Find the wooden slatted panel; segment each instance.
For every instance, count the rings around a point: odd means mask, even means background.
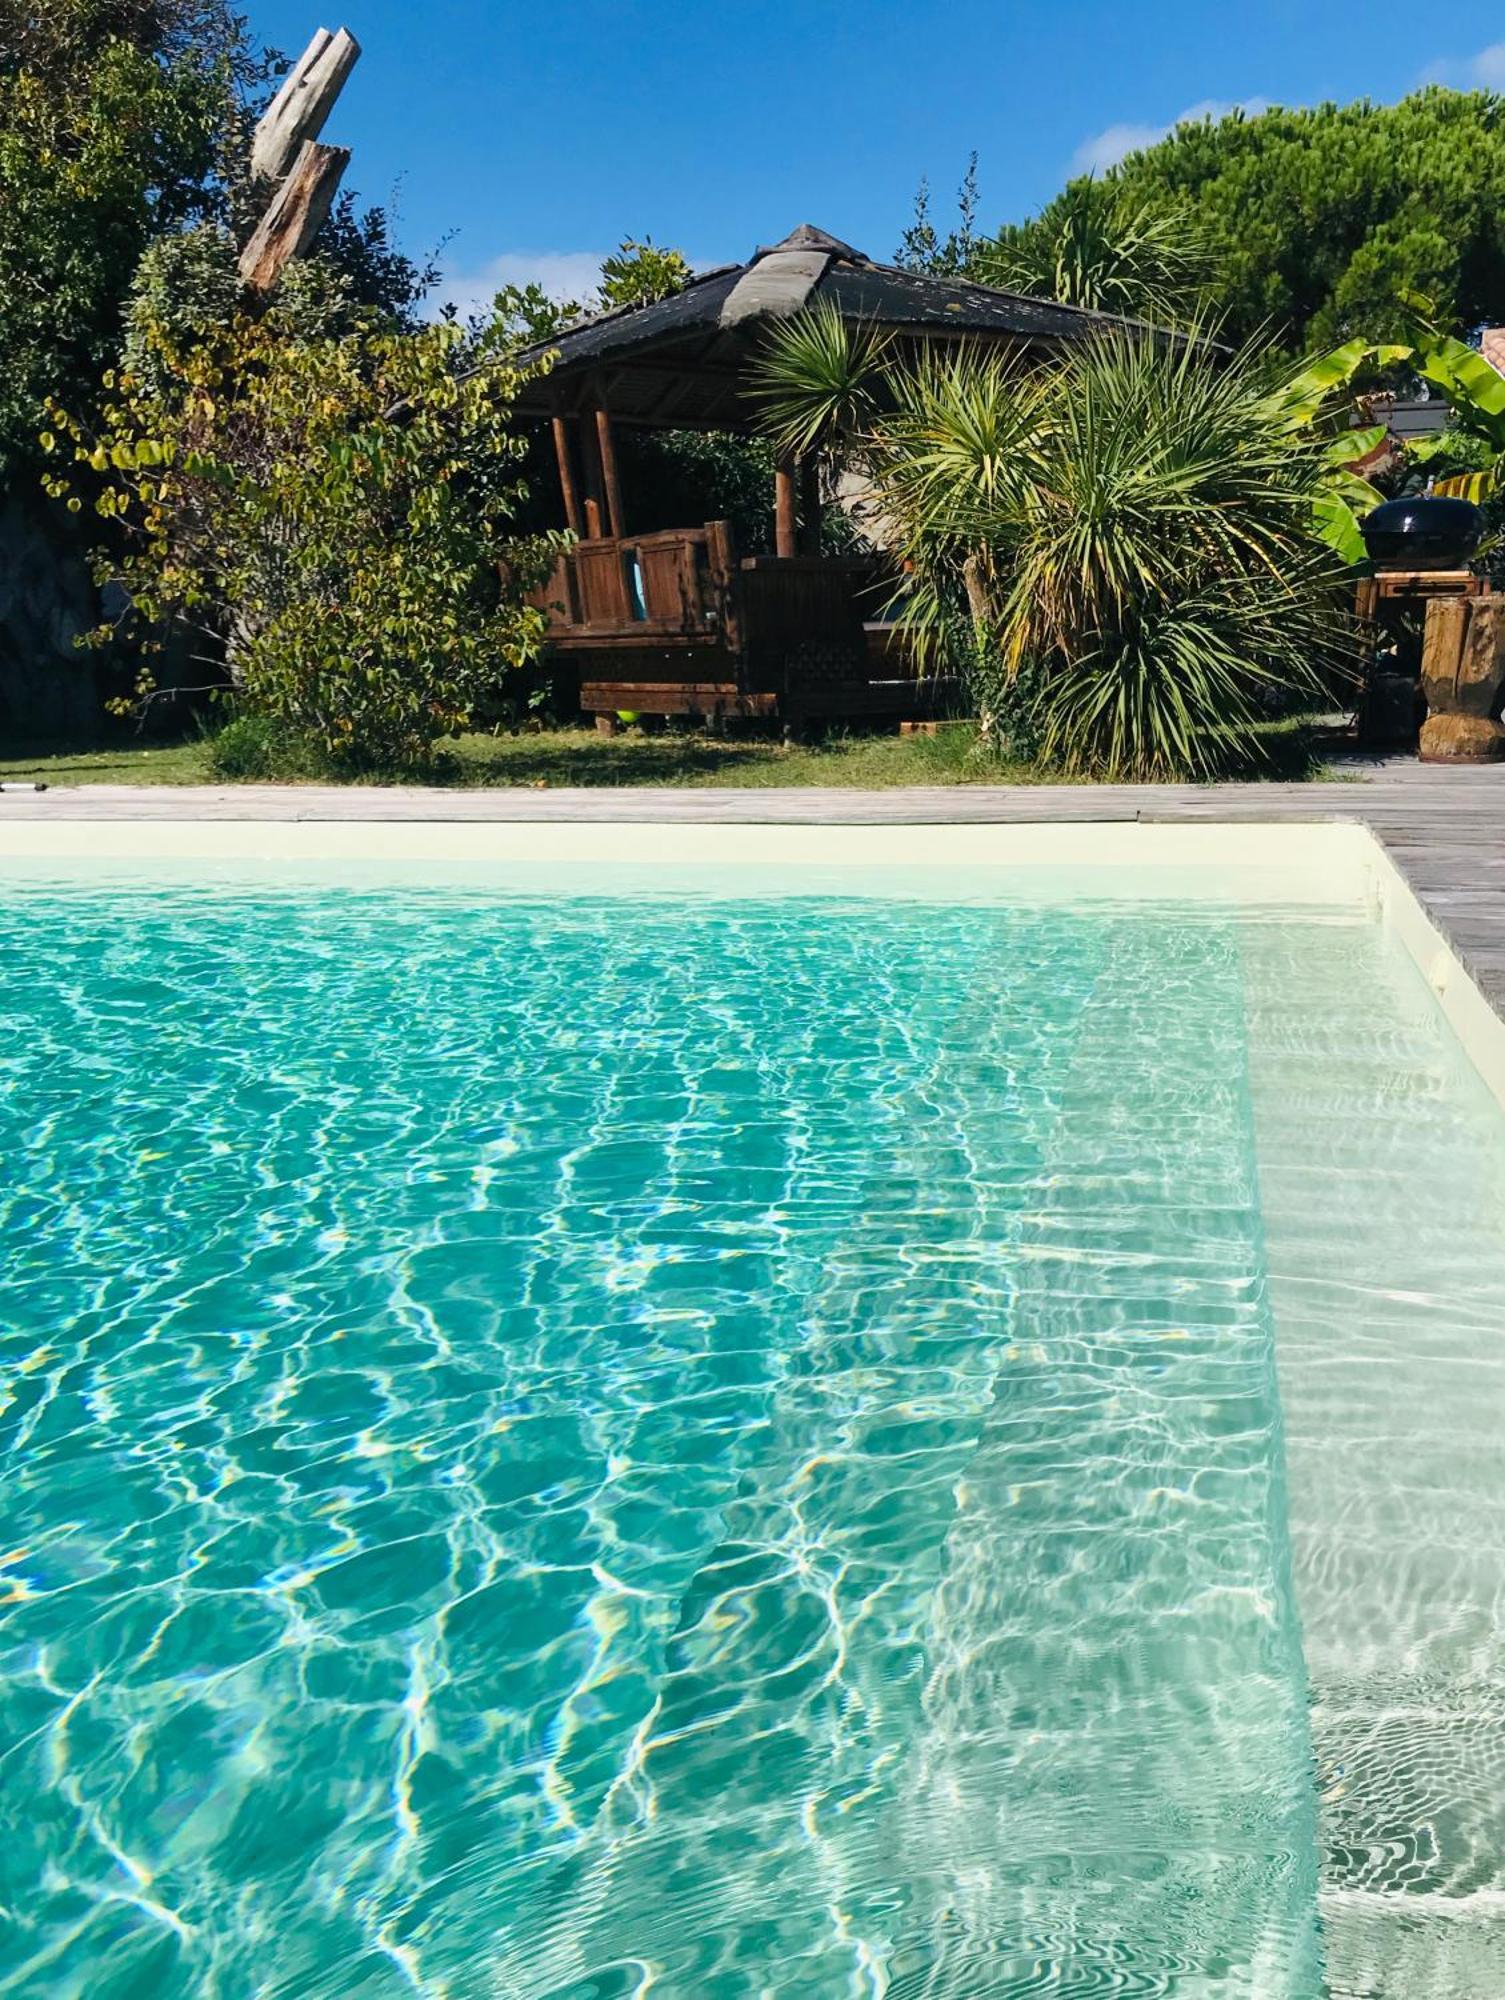
[[[583,540],[561,558],[545,587],[531,599],[550,613],[550,639],[555,645],[619,643],[629,646],[651,639],[673,642],[718,639],[722,629],[720,595],[712,574],[710,535],[705,528],[625,539],[601,538]]]
[[[637,538],[635,546],[640,567],[648,621],[684,632],[709,629],[703,576],[705,565],[705,535],[676,533]]]
[[[551,629],[579,623],[572,556],[561,554],[557,559],[546,583],[529,594],[529,602],[547,613]]]
[[[573,560],[578,596],[578,622],[587,630],[614,631],[627,629],[632,622],[624,570],[621,544],[614,540],[604,539],[597,542],[581,542],[574,551]]]
[[[738,581],[744,653],[750,685],[794,690],[812,681],[855,682],[867,678],[868,645],[865,623],[876,601],[877,565],[860,560],[751,558],[744,561]]]
[[[587,713],[637,712],[654,715],[685,715],[714,720],[724,716],[771,717],[777,710],[777,697],[771,693],[744,694],[734,682],[658,681],[623,680],[606,682],[582,682],[580,692],[581,708]]]

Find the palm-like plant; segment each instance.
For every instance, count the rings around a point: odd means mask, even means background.
[[[972,252],[971,275],[1002,288],[1089,309],[1174,325],[1199,315],[1212,264],[1195,219],[1187,212],[1136,201],[1114,185],[1086,177],[1072,181],[1041,215],[1024,224],[1010,227]]]
[[[1317,686],[1319,667],[1341,643],[1340,567],[1313,531],[1314,507],[1323,474],[1321,443],[1292,433],[1254,353],[1223,357],[1201,340],[1172,343],[1132,328],[1103,332],[1042,368],[963,347],[908,361],[889,353],[845,399],[859,413],[846,444],[872,485],[872,510],[909,579],[900,616],[927,645],[965,618],[971,674],[985,728],[1021,700],[1043,753],[1064,769],[1141,779],[1208,775],[1249,754],[1269,696]],[[777,385],[765,404],[776,441],[789,448],[803,435],[796,366],[804,331],[793,321],[775,335],[764,382]],[[832,429],[829,358],[805,411]]]
[[[763,355],[754,391],[764,427],[782,453],[799,457],[812,456],[836,440],[859,438],[876,412],[875,393],[892,344],[887,333],[845,321],[832,302],[820,301],[784,322]]]

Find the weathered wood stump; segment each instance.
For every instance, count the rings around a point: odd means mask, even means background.
[[[1422,686],[1429,710],[1419,738],[1422,762],[1483,764],[1505,760],[1505,729],[1498,718],[1505,686],[1505,593],[1470,598],[1440,598],[1428,604],[1422,658]]]
[[[350,156],[348,150],[315,143],[360,52],[358,43],[343,28],[333,35],[321,27],[287,77],[258,124],[253,141],[251,175],[267,206],[239,255],[240,277],[249,290],[263,299],[271,296],[287,263],[305,254],[325,221]]]

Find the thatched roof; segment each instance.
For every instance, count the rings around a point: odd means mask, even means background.
[[[939,278],[875,262],[839,240],[805,223],[780,243],[757,251],[748,263],[705,271],[679,292],[651,305],[623,308],[581,321],[530,353],[558,356],[548,377],[520,398],[521,409],[572,411],[602,399],[620,421],[693,429],[741,429],[750,425],[744,375],[766,324],[827,300],[846,318],[922,340],[965,338],[1048,350],[1124,322],[1113,317],[1005,291],[970,281]]]

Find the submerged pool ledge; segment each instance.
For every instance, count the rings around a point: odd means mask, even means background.
[[[1368,900],[1417,965],[1471,1061],[1498,1101],[1505,1106],[1505,1018],[1471,975],[1426,891],[1426,841],[1400,865],[1379,831],[1359,818],[1266,819],[1158,818],[925,822],[791,822],[772,811],[767,821],[680,818],[499,819],[99,817],[82,796],[54,798],[16,817],[0,816],[0,871],[166,868],[173,874],[265,868],[359,870],[363,878],[430,868],[503,870],[600,869],[599,891],[642,891],[645,872],[671,887],[677,870],[725,869],[719,892],[765,893],[772,887],[864,893],[873,870],[872,893],[904,893],[903,871],[925,875],[924,894],[935,895],[934,870],[958,870],[958,900],[975,893],[988,871],[1004,871],[1009,893],[1059,894],[1063,875],[1096,876],[1115,899],[1163,897],[1170,887],[1161,871],[1175,870],[1177,898],[1340,904]],[[1505,893],[1484,884],[1468,898],[1473,928],[1499,923],[1505,954]],[[1214,792],[1203,794],[1203,811],[1214,810]]]

